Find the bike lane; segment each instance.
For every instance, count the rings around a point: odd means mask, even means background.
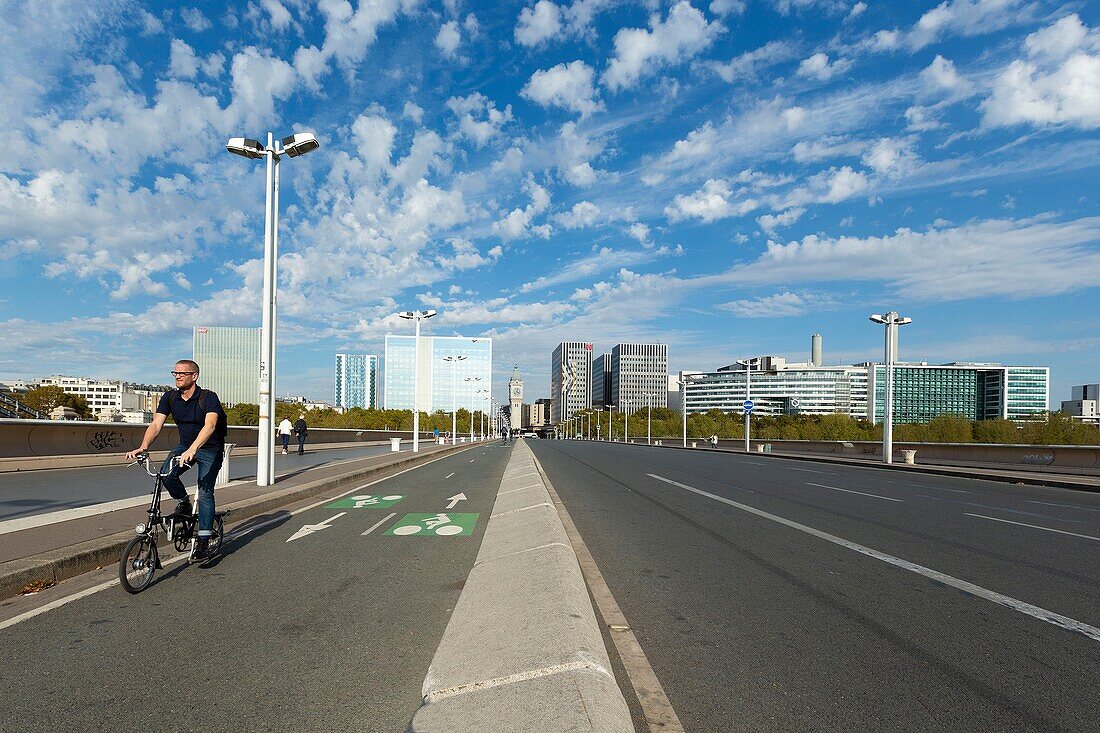
[[[488,442],[348,492],[299,513],[253,518],[230,530],[222,556],[204,567],[177,564],[166,567],[147,591],[131,597],[115,586],[0,631],[0,652],[7,661],[0,690],[0,730],[61,729],[104,730],[160,729],[183,730],[402,730],[421,702],[422,681],[476,556],[510,450]]]

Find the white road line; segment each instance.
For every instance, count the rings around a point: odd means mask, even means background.
[[[470,459],[469,463],[475,462],[476,459]]]
[[[455,474],[456,473],[452,472],[445,477],[445,479],[448,479],[454,476]]]
[[[807,472],[824,475],[832,475],[836,473],[834,472],[819,471],[817,470],[800,468],[788,466],[785,469],[794,471]]]
[[[967,516],[976,517],[998,522],[1038,529],[1050,532],[1058,533],[1096,541],[1100,541],[1100,537],[1093,536],[1066,531],[1047,527],[1019,522],[983,515],[968,513],[963,513]]]
[[[847,489],[831,486],[808,482],[807,485],[830,489],[832,490],[855,494],[896,502],[902,502],[903,500]]]
[[[1028,503],[1032,503],[1050,506],[1069,508],[1080,511],[1096,512],[1100,512],[1100,508],[1096,508],[1082,507],[1068,504],[1028,500]]]
[[[0,622],[0,630],[11,626],[118,584],[120,580],[116,579],[55,600],[6,620]],[[325,498],[289,513],[290,517],[323,505],[371,486],[425,466],[449,456],[441,455],[424,463],[401,470],[394,474],[376,480],[333,496]],[[269,525],[285,521],[288,515],[281,515],[249,527],[241,532],[239,527],[226,535],[226,540],[244,536]],[[189,553],[182,553],[176,557],[161,561],[166,566],[187,558]]]
[[[1100,629],[1076,620],[1014,598],[996,592],[940,572],[887,554],[811,527],[720,496],[653,474],[648,476],[789,527],[881,561],[899,568],[907,570],[975,596],[1020,612],[1064,629],[1080,633],[1095,641],[1100,641]]]
[[[364,532],[363,532],[361,536],[366,536],[383,524],[395,516],[396,516],[396,513],[391,513],[372,526]]]

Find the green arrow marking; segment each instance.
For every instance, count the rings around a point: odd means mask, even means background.
[[[387,508],[392,506],[402,500],[405,496],[392,494],[394,495],[356,495],[345,497],[326,506],[326,508],[349,509],[372,509]]]
[[[386,532],[386,536],[470,536],[479,518],[479,513],[460,513],[447,512],[443,513],[408,513]]]

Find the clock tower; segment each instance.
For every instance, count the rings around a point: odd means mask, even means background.
[[[518,365],[514,365],[513,373],[509,381],[510,429],[514,433],[518,432],[522,429],[523,415],[523,381],[518,368]]]

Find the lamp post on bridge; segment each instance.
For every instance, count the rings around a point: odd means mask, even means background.
[[[241,137],[230,138],[225,146],[228,152],[252,159],[264,158],[266,163],[263,300],[260,345],[258,409],[259,413],[257,456],[257,486],[267,486],[274,483],[274,432],[271,424],[274,414],[276,338],[277,318],[276,310],[277,300],[279,167],[281,156],[297,157],[321,147],[313,133],[296,133],[277,142],[273,134],[268,132],[267,146],[263,146],[258,140]]]
[[[449,362],[452,367],[452,429],[451,433],[452,441],[452,445],[457,445],[457,421],[456,417],[457,403],[457,388],[456,371],[457,363],[466,359],[466,355],[450,355],[443,358],[443,362]]]
[[[893,394],[893,366],[898,348],[898,328],[903,325],[907,325],[912,322],[911,318],[901,316],[895,311],[890,311],[884,315],[874,314],[868,319],[873,322],[885,325],[885,392],[883,422],[883,461],[887,464],[892,463]]]
[[[419,349],[420,327],[421,322],[437,315],[437,310],[416,310],[401,312],[397,314],[401,318],[414,321],[415,325],[414,345],[413,392],[413,453],[419,452],[419,414],[418,397],[419,375]]]

